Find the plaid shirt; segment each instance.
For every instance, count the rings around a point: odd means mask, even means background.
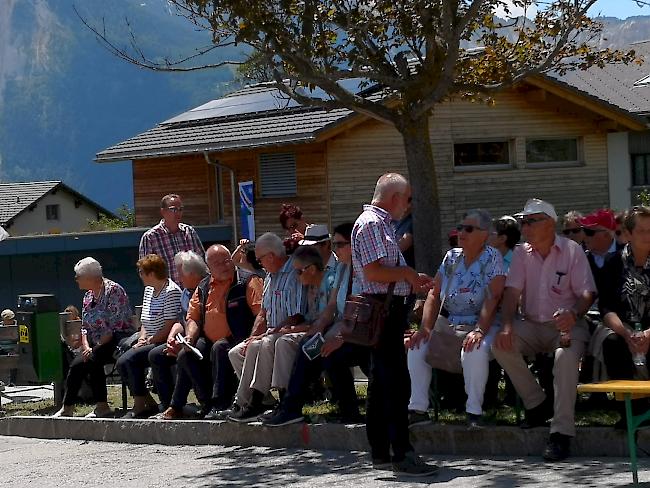
[[[293,266],[293,259],[289,258],[280,270],[274,273],[268,273],[264,280],[262,299],[262,308],[266,311],[267,328],[274,328],[278,326],[289,317],[300,314],[305,316],[306,308],[306,290],[300,283],[298,276]]]
[[[204,258],[205,250],[194,228],[187,224],[179,223],[179,228],[177,232],[173,233],[168,229],[163,220],[158,224],[144,233],[141,239],[139,249],[139,259],[149,254],[155,254],[163,258],[167,264],[170,278],[179,285],[180,281],[176,267],[174,265],[174,256],[178,253],[184,251],[193,251]]]
[[[363,272],[363,267],[378,260],[382,266],[395,267],[398,261],[400,266],[406,266],[405,260],[400,250],[395,237],[390,214],[385,210],[379,207],[371,205],[364,205],[363,211],[354,224],[352,235],[352,260],[354,272],[355,283],[361,293],[376,294],[387,294],[389,283],[372,282],[367,280]],[[404,280],[396,283],[393,295],[402,296],[410,295],[411,285]]]

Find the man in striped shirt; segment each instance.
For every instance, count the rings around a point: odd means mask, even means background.
[[[256,257],[268,273],[264,281],[262,300],[262,308],[255,321],[251,337],[230,350],[229,357],[240,381],[235,400],[235,410],[229,419],[239,422],[247,422],[255,418],[265,410],[262,400],[270,392],[274,361],[275,343],[283,334],[292,333],[292,328],[304,322],[305,304],[305,295],[292,264],[292,260],[287,256],[282,240],[274,234],[266,233],[257,240],[255,248]]]
[[[411,201],[411,189],[406,179],[398,174],[390,173],[379,177],[371,205],[365,205],[362,213],[355,222],[352,233],[352,260],[355,278],[362,294],[386,301],[390,282],[395,284],[393,294],[385,324],[377,346],[371,349],[370,371],[368,389],[366,423],[374,469],[392,470],[399,474],[414,476],[426,476],[436,472],[438,467],[425,464],[415,453],[409,440],[408,415],[410,384],[404,340],[404,333],[408,326],[407,320],[408,310],[405,300],[410,293],[424,291],[431,288],[433,281],[431,277],[419,273],[407,265],[401,252],[391,222],[402,217]]]
[[[157,254],[165,260],[171,278],[175,283],[180,284],[180,277],[174,262],[174,258],[177,253],[184,251],[193,251],[204,258],[205,250],[194,228],[181,222],[183,209],[182,199],[176,194],[168,194],[161,199],[161,221],[143,234],[139,247],[139,260],[149,254]]]

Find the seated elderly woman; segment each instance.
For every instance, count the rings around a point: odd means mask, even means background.
[[[454,248],[447,252],[434,279],[434,286],[428,295],[425,303],[421,327],[405,342],[408,349],[408,366],[411,379],[411,397],[409,407],[410,415],[409,422],[411,426],[428,422],[429,389],[432,376],[431,367],[427,362],[427,348],[438,346],[432,342],[437,339],[443,343],[438,334],[449,334],[464,337],[462,345],[458,344],[458,351],[448,351],[450,359],[454,360],[456,354],[460,357],[467,396],[466,409],[469,428],[479,427],[481,423],[483,397],[489,372],[490,346],[497,329],[493,324],[505,281],[501,254],[495,249],[487,245],[492,220],[485,210],[475,209],[466,213],[458,228],[460,248]],[[449,313],[448,319],[440,314],[442,304]],[[443,341],[450,346],[454,341]],[[436,334],[431,334],[435,324]]]
[[[86,290],[83,300],[82,319],[81,352],[70,363],[65,382],[65,390],[62,408],[53,416],[73,416],[74,407],[78,400],[77,396],[84,378],[88,377],[96,407],[87,417],[99,417],[108,416],[112,414],[107,402],[107,392],[104,365],[112,362],[114,353],[120,340],[132,334],[132,312],[127,295],[122,286],[104,277],[100,263],[91,257],[85,257],[74,266],[75,278],[81,290]]]
[[[145,384],[145,370],[149,366],[148,355],[158,345],[165,343],[173,325],[177,322],[181,304],[181,290],[169,277],[166,262],[156,254],[149,254],[137,261],[138,272],[145,286],[140,321],[142,325],[137,342],[117,360],[117,366],[123,382],[127,383],[134,400],[133,409],[126,413],[123,418],[142,418],[158,412],[158,406],[147,390]]]
[[[159,397],[161,410],[164,412],[170,405],[174,388],[175,380],[171,371],[176,362],[176,358],[180,348],[175,339],[177,333],[185,336],[185,327],[186,317],[192,295],[199,284],[208,273],[208,268],[204,258],[192,251],[184,251],[176,254],[174,261],[183,290],[181,295],[179,316],[177,321],[170,330],[165,343],[159,345],[152,349],[148,357],[152,369],[154,383]]]
[[[607,257],[603,268],[599,299],[599,306],[604,325],[610,328],[613,333],[605,339],[602,345],[604,362],[610,379],[648,379],[647,363],[649,358],[650,334],[650,207],[641,206],[632,208],[625,217],[624,225],[630,240],[620,253],[611,254]],[[621,419],[620,427],[625,425],[625,418]]]

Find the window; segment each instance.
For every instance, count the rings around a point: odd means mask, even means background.
[[[48,221],[51,220],[59,220],[59,205],[57,204],[55,205],[46,205],[46,218]]]
[[[295,155],[292,153],[275,153],[271,154],[260,154],[259,158],[260,172],[260,185],[261,197],[276,197],[295,196],[297,192],[296,165]]]
[[[462,143],[454,144],[454,166],[458,168],[473,166],[479,166],[510,165],[510,153],[508,141],[492,141],[490,142],[484,142]]]
[[[632,186],[637,187],[650,185],[650,154],[635,154],[631,156],[632,168]]]
[[[541,163],[571,163],[575,164],[579,163],[578,138],[568,138],[566,139],[526,139],[526,162],[530,164]]]

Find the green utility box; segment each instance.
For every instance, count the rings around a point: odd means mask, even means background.
[[[59,305],[54,295],[40,294],[19,295],[16,316],[19,329],[19,350],[20,354],[19,373],[20,380],[28,382],[46,382],[59,381],[63,379],[63,351],[61,345],[59,318]]]

